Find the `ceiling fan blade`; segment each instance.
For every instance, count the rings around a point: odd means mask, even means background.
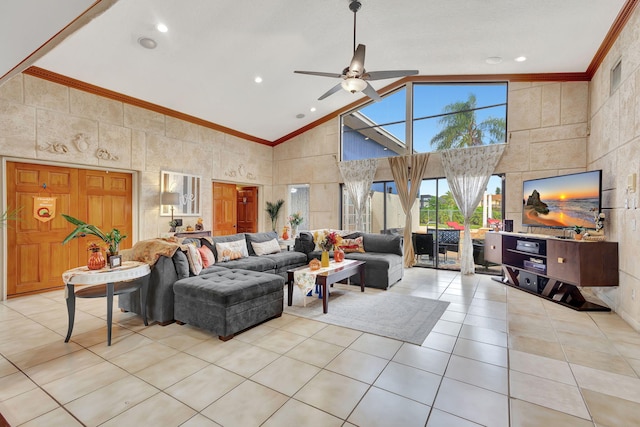
[[[333,87],[321,96],[317,99],[319,100],[322,100],[333,94],[338,91],[342,88],[342,83],[338,83],[337,85]]]
[[[388,71],[376,71],[367,73],[362,76],[363,79],[368,80],[377,80],[408,76],[417,74],[420,72],[417,70],[390,70]]]
[[[366,46],[362,44],[359,44],[350,63],[349,70],[352,73],[359,76],[365,71],[364,66]]]
[[[367,82],[366,81],[367,85],[365,88],[362,92],[370,98],[375,101],[379,101],[382,99],[375,89]]]
[[[337,78],[341,78],[342,76],[341,74],[324,72],[303,71],[294,71],[294,73],[310,75],[325,77]]]

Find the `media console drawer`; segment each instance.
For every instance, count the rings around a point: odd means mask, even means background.
[[[618,246],[616,242],[589,242],[565,240],[553,240],[549,239],[547,243],[547,275],[562,281],[581,286],[617,286],[619,278],[618,273]]]

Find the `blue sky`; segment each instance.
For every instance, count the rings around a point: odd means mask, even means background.
[[[414,117],[418,118],[442,114],[446,105],[460,101],[466,101],[471,93],[476,96],[476,107],[507,103],[507,85],[502,83],[492,84],[483,83],[471,84],[447,84],[414,84]],[[383,127],[388,131],[392,133],[401,140],[405,142],[405,118],[406,90],[404,87],[390,95],[385,96],[382,101],[369,104],[360,111],[369,118],[380,124],[395,122],[402,123]],[[425,152],[434,150],[430,144],[431,139],[442,130],[438,118],[432,118],[418,121],[414,123],[414,141],[415,149],[419,152]],[[506,106],[476,111],[477,121],[481,122],[490,117],[505,117]],[[420,194],[435,194],[435,179],[422,182]],[[496,187],[501,187],[501,179],[497,177],[491,177],[487,189],[490,194],[495,194]],[[446,179],[441,179],[439,186],[440,195],[445,194],[449,190]]]
[[[444,84],[414,84],[414,117],[419,118],[441,114],[445,106],[454,102],[466,101],[470,94],[475,94],[477,102],[477,107],[506,103],[507,99],[507,84],[455,84],[448,83]],[[402,88],[393,94],[385,96],[382,101],[370,104],[362,109],[362,113],[376,122],[382,124],[400,121],[403,123],[388,126],[384,128],[401,140],[405,142],[405,109],[406,89]],[[434,118],[414,122],[414,140],[415,149],[420,152],[431,151],[430,140],[442,129],[439,123],[439,118]],[[478,121],[482,122],[489,117],[505,117],[505,107],[476,111]]]

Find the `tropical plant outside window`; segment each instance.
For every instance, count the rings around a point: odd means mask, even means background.
[[[342,116],[342,160],[350,160],[386,157],[409,154],[413,152],[428,152],[445,149],[506,142],[507,83],[426,83],[414,84],[397,90],[383,97],[381,101],[367,104]],[[413,102],[410,106],[414,114],[407,124],[407,108],[411,98],[407,96],[407,90],[412,90]],[[407,138],[407,126],[412,126],[412,139]]]

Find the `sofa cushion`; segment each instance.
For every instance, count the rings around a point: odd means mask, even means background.
[[[403,250],[402,245],[403,237],[396,235],[370,234],[363,235],[364,245],[365,252],[370,252],[389,253],[403,256]]]
[[[195,275],[199,275],[203,268],[203,262],[199,252],[195,245],[189,244],[186,245],[187,249],[187,257],[189,264],[190,271]]]
[[[354,239],[342,239],[341,243],[338,245],[345,253],[356,252],[365,253],[363,241],[363,237],[358,237]]]
[[[212,251],[206,246],[203,245],[197,249],[200,253],[202,260],[203,264],[203,268],[207,268],[215,263],[215,258]]]
[[[181,244],[185,245],[190,244],[194,245],[198,248],[202,246],[201,240],[198,238],[193,238],[189,237],[187,238],[183,238]]]
[[[185,278],[190,276],[189,271],[189,265],[187,257],[185,253],[181,250],[177,250],[172,258],[176,271],[178,280],[179,279]]]
[[[296,238],[294,247],[295,251],[300,252],[307,254],[315,250],[315,243],[313,239],[313,235],[308,232],[300,232],[299,236]]]
[[[251,242],[251,248],[257,256],[272,254],[281,252],[280,246],[276,238],[271,239],[271,240],[263,242]]]
[[[251,300],[271,293],[283,291],[284,279],[276,275],[236,269],[218,271],[177,281],[174,286],[174,294],[190,298],[208,300],[224,306],[228,306]]]
[[[246,239],[249,256],[256,255],[255,251],[252,244],[253,242],[260,243],[266,242],[276,238],[277,242],[278,235],[274,230],[269,232],[253,233],[245,233],[245,237]]]
[[[222,236],[215,236],[210,238],[210,242],[207,238],[201,238],[202,244],[210,248],[214,254],[216,260],[220,259],[219,255],[216,249],[216,243],[220,243],[231,242],[245,239],[245,233],[239,233],[237,234]]]
[[[217,254],[216,259],[222,261],[233,260],[249,256],[245,238],[240,240],[224,242],[216,242],[216,248]]]
[[[252,256],[233,260],[218,262],[215,265],[231,269],[244,269],[254,271],[264,271],[271,272],[275,271],[276,265],[275,261],[269,258],[271,256],[264,256],[260,257],[256,256]]]
[[[306,254],[300,252],[292,251],[283,251],[278,253],[266,255],[259,258],[267,258],[275,264],[275,268],[278,272],[287,268],[291,268],[306,264],[308,260]]]

